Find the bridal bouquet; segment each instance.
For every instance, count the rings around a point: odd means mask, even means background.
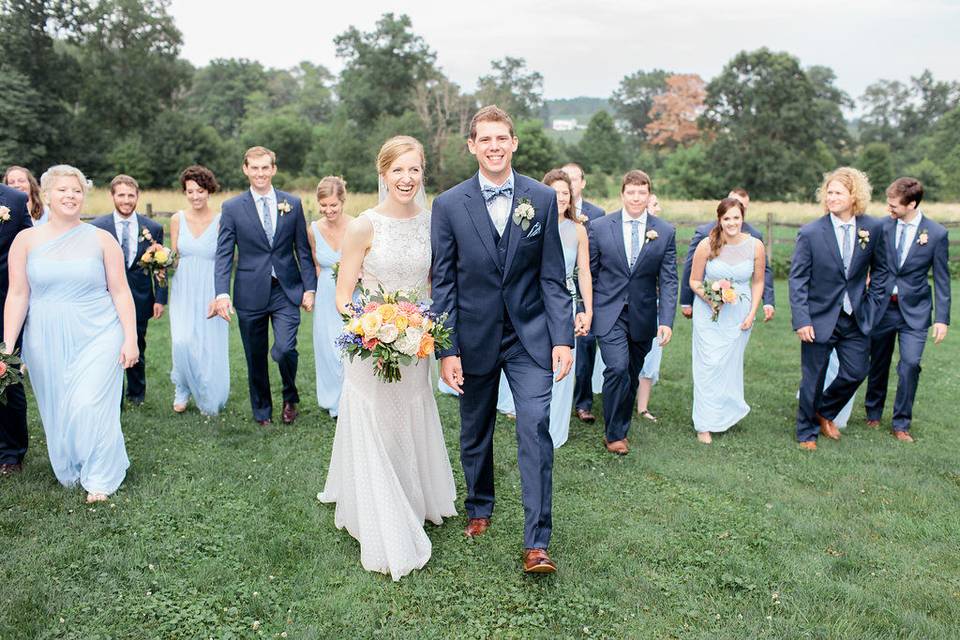
[[[174,273],[178,259],[177,253],[155,241],[147,228],[142,230],[143,241],[150,243],[139,262],[139,266],[143,269],[144,273],[151,276],[160,287],[166,286],[168,277]]]
[[[21,383],[24,378],[21,371],[22,361],[16,354],[16,350],[11,354],[4,354],[5,348],[5,344],[0,341],[0,405],[6,405],[6,389],[10,386]]]
[[[336,342],[339,349],[352,360],[357,354],[362,359],[375,358],[375,374],[385,382],[395,382],[401,379],[400,366],[427,358],[437,349],[445,349],[451,345],[450,330],[444,326],[447,314],[439,316],[429,311],[429,301],[420,300],[416,291],[401,290],[387,293],[381,287],[374,296],[363,290],[358,301],[351,305],[350,312],[342,314],[346,325]]]
[[[729,280],[725,279],[721,279],[714,281],[704,281],[703,285],[705,296],[710,302],[713,310],[712,319],[715,323],[718,319],[721,306],[725,304],[730,305],[736,304],[739,300],[742,294],[738,293]]]

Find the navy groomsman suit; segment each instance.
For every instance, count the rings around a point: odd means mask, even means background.
[[[6,469],[12,466],[19,469],[28,447],[28,438],[26,412],[26,400],[23,385],[19,384],[7,387],[5,404],[0,404],[0,465]],[[0,206],[9,209],[10,219],[0,225],[0,340],[3,332],[3,311],[8,291],[9,281],[7,263],[10,246],[19,232],[33,225],[27,209],[28,199],[26,195],[4,185],[0,185]]]
[[[125,244],[118,235],[116,222],[120,214],[112,213],[97,217],[91,224],[110,233],[127,252],[125,256],[127,281],[135,304],[138,344],[140,352],[139,361],[127,370],[126,397],[135,404],[144,402],[146,394],[145,364],[146,360],[146,337],[148,321],[153,318],[153,308],[155,304],[167,305],[167,287],[156,285],[151,275],[145,273],[139,262],[151,242],[142,233],[146,229],[155,242],[163,244],[163,227],[158,223],[137,213],[129,217],[130,230]]]
[[[591,411],[593,400],[592,380],[596,356],[597,338],[592,331],[585,336],[577,336],[576,342],[575,380],[574,395],[574,406],[576,410]],[[604,217],[605,213],[603,209],[585,200],[581,200],[581,205],[579,213],[587,217],[585,225],[589,227],[590,222]]]
[[[684,264],[683,275],[680,282],[680,306],[689,307],[693,305],[695,295],[689,285],[694,253],[701,240],[709,235],[710,231],[716,226],[717,222],[709,222],[697,227],[691,240]],[[774,282],[773,271],[768,255],[766,263],[762,304],[765,306],[775,306]],[[743,222],[742,230],[757,239],[762,243],[764,239],[762,232],[746,222]]]
[[[815,442],[819,431],[819,416],[832,421],[852,396],[868,372],[869,336],[876,309],[887,285],[888,276],[883,229],[879,220],[866,215],[855,216],[849,221],[848,264],[846,269],[838,237],[843,232],[834,228],[839,219],[829,213],[799,229],[790,271],[789,286],[793,330],[812,325],[815,335],[814,342],[801,342],[801,381],[796,426],[798,442]],[[836,348],[840,365],[838,375],[827,389],[822,390],[830,354]],[[869,293],[867,285],[868,274],[870,278]]]
[[[913,406],[921,370],[920,361],[924,348],[933,310],[932,297],[936,301],[934,323],[950,324],[951,286],[948,259],[948,234],[946,228],[918,212],[911,229],[901,221],[891,218],[883,222],[890,276],[876,316],[877,320],[870,337],[870,372],[865,404],[868,421],[880,421],[885,403],[890,366],[896,340],[899,335],[900,357],[897,369],[899,379],[893,409],[892,427],[894,431],[908,431],[911,423]],[[932,268],[934,284],[932,293],[928,280],[928,274]]]
[[[605,365],[603,387],[606,440],[611,443],[626,439],[633,412],[639,380],[639,373],[660,325],[672,327],[677,302],[678,282],[674,227],[656,216],[645,213],[637,220],[645,219],[645,227],[640,236],[641,247],[632,268],[629,263],[624,242],[623,222],[625,214],[622,209],[591,223],[588,230],[594,307],[593,332],[599,337],[600,349]]]

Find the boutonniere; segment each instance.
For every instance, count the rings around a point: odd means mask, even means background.
[[[651,229],[646,232],[645,236],[648,242],[651,242],[657,239],[660,236],[656,230]]]
[[[922,229],[918,235],[917,243],[922,246],[927,244],[928,240],[928,233],[926,229]]]
[[[10,219],[10,209],[6,206],[0,206],[0,224],[8,222]]]
[[[870,235],[868,230],[864,229],[860,229],[857,233],[859,241],[860,248],[865,250],[870,240]]]
[[[140,235],[140,242],[148,242],[152,244],[154,243],[154,239],[153,239],[151,234],[147,228],[143,228]]]
[[[589,220],[588,216],[585,215],[581,213],[580,214],[576,214],[576,221],[582,224],[586,224]]]
[[[289,213],[292,209],[292,205],[286,200],[281,201],[283,202],[278,203],[277,207],[279,215],[283,216],[284,214]]]
[[[522,198],[519,202],[513,213],[513,222],[521,227],[522,231],[527,231],[535,215],[535,210],[530,200],[526,198]]]

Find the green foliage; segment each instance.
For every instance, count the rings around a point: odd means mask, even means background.
[[[861,150],[856,166],[867,174],[873,188],[874,195],[881,194],[895,178],[895,173],[892,154],[888,143],[874,142],[864,146]]]
[[[108,183],[115,174],[123,173],[135,177],[143,185],[154,185],[153,163],[142,137],[137,134],[131,134],[117,140],[109,151],[106,160],[110,170],[95,176],[100,182]]]
[[[923,160],[907,167],[905,171],[906,174],[919,180],[924,185],[924,199],[933,202],[942,199],[942,191],[950,189],[955,193],[957,188],[954,184],[949,186],[946,173],[938,165],[928,158],[924,158]]]
[[[306,158],[314,143],[309,124],[292,109],[283,109],[278,111],[258,110],[245,119],[241,131],[241,139],[245,147],[263,145],[276,153],[278,167],[295,176],[304,170]]]
[[[713,173],[713,168],[707,154],[707,144],[697,143],[687,147],[679,147],[667,156],[660,172],[656,192],[661,196],[677,199],[714,199],[722,196],[726,188]]]
[[[518,148],[513,157],[513,165],[516,171],[538,180],[548,171],[560,164],[554,145],[544,132],[543,123],[538,120],[525,120],[516,124],[516,133],[519,139]]]
[[[478,81],[478,90],[475,97],[481,106],[495,104],[506,111],[516,121],[533,118],[539,115],[543,105],[542,91],[543,77],[538,71],[527,71],[525,59],[508,56],[500,60],[495,60],[490,63],[495,73],[481,77]]]
[[[0,95],[0,113],[4,114],[0,120],[0,166],[15,164],[28,165],[44,158],[47,150],[42,140],[46,136],[36,136],[33,130],[38,127],[43,127],[37,107],[40,100],[40,94],[31,87],[29,78],[5,66],[0,66],[0,86],[4,87]]]
[[[578,144],[576,157],[587,172],[617,173],[623,169],[625,161],[625,152],[623,140],[610,114],[605,111],[599,111],[591,118],[583,137]]]
[[[651,121],[649,113],[653,105],[653,98],[666,90],[666,78],[671,74],[663,70],[657,69],[652,71],[638,71],[623,78],[609,101],[618,119],[625,122],[628,133],[636,140],[641,142],[646,140],[645,126]]]
[[[246,113],[248,97],[255,92],[262,90],[266,83],[266,73],[260,63],[242,59],[216,59],[196,72],[190,91],[186,97],[184,106],[203,121],[211,125],[223,136],[233,136],[238,134]]]

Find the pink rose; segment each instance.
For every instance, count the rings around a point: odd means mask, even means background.
[[[379,306],[379,304],[375,302],[370,302],[363,309],[364,313],[368,313],[376,310]]]
[[[732,285],[731,284],[729,280],[725,279],[720,279],[717,283],[722,290],[730,289]]]
[[[0,361],[0,377],[4,376],[7,371],[7,366],[6,362]]]
[[[375,337],[367,338],[363,339],[362,343],[364,348],[368,350],[372,350],[376,348],[380,341]]]
[[[720,286],[719,281],[712,282],[711,289],[716,292],[720,291]]]

